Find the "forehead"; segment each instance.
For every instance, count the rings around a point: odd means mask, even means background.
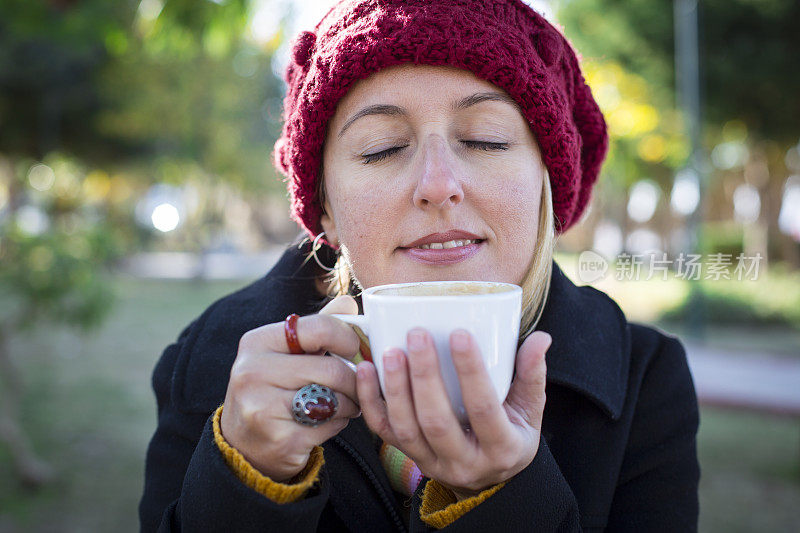
[[[488,81],[480,79],[470,71],[454,67],[410,64],[402,64],[393,66],[379,71],[366,78],[355,83],[339,103],[333,121],[337,122],[345,120],[347,116],[364,106],[375,104],[402,104],[411,110],[428,109],[432,106],[449,108],[454,100],[478,92],[496,92],[505,94],[503,90]]]

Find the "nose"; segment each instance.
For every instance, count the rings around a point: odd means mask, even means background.
[[[432,136],[425,141],[423,162],[413,196],[414,205],[422,209],[444,208],[456,205],[462,201],[464,196],[462,185],[456,172],[456,167],[452,152],[443,138],[439,136]]]

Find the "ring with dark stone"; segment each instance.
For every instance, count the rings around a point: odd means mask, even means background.
[[[292,403],[292,414],[295,420],[301,424],[313,427],[320,425],[333,417],[337,410],[338,406],[338,401],[334,392],[328,386],[312,383],[301,388],[295,393]]]

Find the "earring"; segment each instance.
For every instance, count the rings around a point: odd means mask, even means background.
[[[317,251],[323,246],[319,241],[323,236],[326,236],[326,232],[323,231],[316,236],[312,242],[311,255],[317,264],[323,269],[328,272],[335,270],[335,267],[328,267],[322,263],[317,255]]]

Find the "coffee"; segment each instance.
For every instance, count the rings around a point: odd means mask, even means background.
[[[458,296],[484,294],[490,294],[506,292],[513,290],[514,286],[493,283],[471,282],[431,282],[419,283],[378,290],[374,294],[382,296],[411,296],[415,297],[430,296]]]

